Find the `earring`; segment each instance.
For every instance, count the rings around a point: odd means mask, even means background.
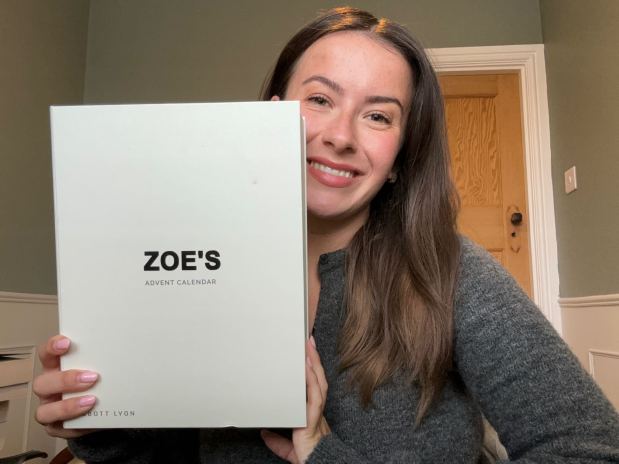
[[[388,183],[390,183],[392,184],[396,182],[397,178],[397,173],[394,172],[389,175],[387,179]]]

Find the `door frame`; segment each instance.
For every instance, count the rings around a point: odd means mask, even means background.
[[[464,73],[468,74],[506,72],[517,72],[520,77],[521,104],[527,199],[529,215],[529,234],[533,299],[556,330],[562,334],[561,311],[558,301],[559,295],[559,279],[552,179],[549,121],[544,48],[544,44],[442,48],[426,49],[436,71],[442,73]]]

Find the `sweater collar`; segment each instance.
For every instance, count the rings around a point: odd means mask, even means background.
[[[338,268],[342,268],[344,266],[347,252],[345,248],[338,250],[320,255],[319,259],[318,268],[320,274],[326,273]]]

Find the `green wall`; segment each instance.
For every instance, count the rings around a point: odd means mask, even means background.
[[[560,293],[562,297],[599,295],[619,293],[619,38],[619,0],[540,0],[548,83],[553,177],[560,278]],[[574,164],[577,170],[578,190],[568,195],[564,191],[563,172]]]
[[[238,0],[234,2],[191,0],[172,2],[165,0],[92,0],[89,32],[88,57],[85,93],[85,101],[90,103],[131,102],[254,100],[263,79],[287,39],[303,24],[314,18],[318,10],[343,4],[331,1]],[[393,19],[406,25],[429,47],[542,43],[538,0],[393,0],[388,2],[380,1],[357,1],[350,4]]]
[[[0,0],[0,291],[53,294],[56,290],[49,122],[49,105],[56,104],[80,103],[82,99],[85,67],[89,2],[82,0]]]
[[[86,103],[249,100],[255,99],[262,80],[283,44],[301,25],[313,18],[318,10],[342,4],[334,1],[240,0],[229,2],[222,0],[53,0],[0,0],[0,229],[0,291],[55,293],[55,278],[48,108],[49,104],[80,103],[83,94]],[[542,43],[541,22],[538,0],[375,0],[347,2],[405,24],[429,47]]]

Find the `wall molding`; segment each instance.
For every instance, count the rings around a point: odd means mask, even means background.
[[[614,307],[619,309],[619,294],[610,294],[606,295],[596,295],[580,297],[565,297],[558,300],[560,306],[565,309],[572,308],[597,307]]]
[[[591,375],[595,378],[594,372],[595,361],[594,363],[596,357],[601,358],[605,358],[614,359],[619,361],[619,353],[615,352],[594,349],[590,349],[588,353],[589,356],[590,370]]]
[[[17,303],[24,303],[47,304],[54,304],[54,305],[58,303],[58,299],[56,295],[40,294],[23,293],[19,293],[0,291],[0,302]]]
[[[589,349],[588,353],[589,371],[592,377],[598,384],[618,411],[619,409],[619,384],[616,379],[616,373],[619,366],[619,352],[595,349]]]
[[[445,48],[429,49],[427,51],[436,70],[445,73],[480,73],[516,71],[520,75],[523,139],[527,188],[527,201],[530,218],[529,225],[531,252],[533,299],[547,318],[558,332],[562,334],[561,309],[557,300],[559,296],[559,279],[551,163],[550,137],[544,48],[543,44]]]

